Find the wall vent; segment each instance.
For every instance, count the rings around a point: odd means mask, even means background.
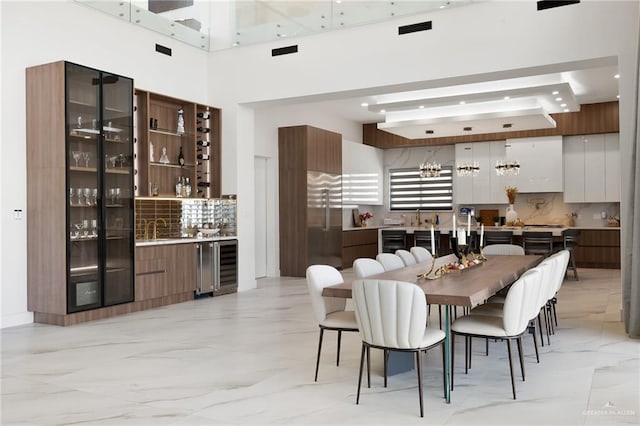
[[[563,6],[580,3],[580,0],[570,0],[566,1],[558,0],[540,0],[542,1],[537,1],[537,11]]]
[[[293,46],[288,46],[280,48],[272,49],[272,56],[277,56],[289,54],[298,52],[298,45],[291,45]]]
[[[157,52],[164,54],[168,56],[172,56],[172,50],[169,48],[168,47],[157,44],[155,46],[156,53]]]
[[[422,22],[398,27],[398,34],[400,35],[417,32],[421,31],[432,30],[432,21],[425,21],[427,22]]]

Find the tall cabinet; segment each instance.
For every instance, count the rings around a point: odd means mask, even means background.
[[[133,131],[133,79],[64,61],[29,68],[26,72],[27,122],[27,193],[28,309],[33,312],[35,321],[63,325],[81,321],[80,316],[100,317],[100,313],[84,314],[90,311],[134,301]]]
[[[306,269],[310,264],[326,264],[341,268],[342,261],[342,136],[337,133],[309,126],[279,127],[279,216],[280,250],[280,275],[305,277]]]

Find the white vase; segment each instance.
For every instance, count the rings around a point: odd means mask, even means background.
[[[510,204],[507,208],[506,211],[506,215],[505,219],[507,225],[513,225],[518,219],[518,215],[514,208],[514,204]]]

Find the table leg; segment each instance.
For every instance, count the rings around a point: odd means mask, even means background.
[[[451,371],[452,367],[451,362],[451,349],[450,312],[450,306],[446,304],[445,309],[445,372],[446,384],[445,388],[446,402],[450,404],[451,382]]]

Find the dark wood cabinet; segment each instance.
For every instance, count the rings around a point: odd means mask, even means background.
[[[578,245],[574,250],[575,261],[578,267],[619,269],[621,261],[620,252],[620,231],[617,229],[604,229],[600,230],[590,229],[583,229],[581,232]]]
[[[319,263],[342,267],[342,186],[341,177],[342,171],[341,134],[308,126],[279,127],[278,157],[279,161],[279,213],[280,275],[303,277],[309,265]]]
[[[342,268],[351,268],[354,260],[358,258],[375,258],[378,253],[378,229],[372,229],[367,229],[343,231],[342,236],[343,243],[342,254]]]
[[[193,244],[173,244],[169,245],[157,245],[136,247],[136,287],[135,298],[137,302],[144,301],[155,301],[157,306],[170,303],[193,299],[196,283],[196,251]]]

